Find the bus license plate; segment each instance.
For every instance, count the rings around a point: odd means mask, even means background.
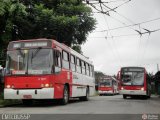
[[[32,97],[32,95],[23,95],[23,98],[26,99],[31,99]]]

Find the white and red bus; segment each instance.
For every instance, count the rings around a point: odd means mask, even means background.
[[[98,89],[98,93],[100,96],[103,95],[114,95],[119,93],[118,81],[113,77],[109,76],[105,77],[107,76],[103,77],[102,77],[99,82]]]
[[[22,99],[23,103],[27,105],[31,104],[34,99],[60,99],[63,104],[67,104],[70,97],[78,97],[82,100],[88,100],[89,96],[94,94],[95,90],[95,86],[94,69],[92,62],[86,57],[80,54],[73,50],[69,47],[54,40],[48,39],[34,39],[32,40],[27,40],[13,41],[9,43],[7,53],[6,67],[5,84],[4,95],[4,99]]]
[[[151,92],[151,85],[150,80],[145,68],[143,67],[122,67],[118,75],[118,79],[120,80],[120,94],[122,94],[124,99],[128,98],[126,97],[128,96],[132,97],[137,96],[142,96],[146,98],[150,98]]]

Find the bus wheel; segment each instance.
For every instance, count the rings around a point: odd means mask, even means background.
[[[68,103],[69,99],[69,91],[67,86],[64,86],[63,97],[61,101],[62,106],[63,105],[66,105]]]
[[[125,95],[123,95],[123,99],[126,99],[128,97]]]
[[[86,96],[82,97],[80,97],[80,100],[83,101],[88,101],[89,99],[89,88],[87,86],[86,91]]]
[[[33,100],[29,99],[30,100],[26,99],[23,99],[22,101],[25,106],[31,106],[33,104]]]

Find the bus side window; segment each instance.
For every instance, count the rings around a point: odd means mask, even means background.
[[[76,69],[78,73],[81,73],[81,60],[78,58],[77,57],[76,64]]]
[[[92,77],[95,77],[94,72],[94,66],[92,66]]]
[[[86,74],[86,65],[84,61],[81,61],[82,67],[82,74]]]
[[[90,75],[92,78],[93,74],[93,70],[91,64],[90,66]]]
[[[71,61],[70,59],[71,65],[71,69],[72,71],[76,71],[75,58],[75,56],[71,55]]]
[[[55,54],[54,52],[55,60],[54,58],[55,62],[55,66],[60,67],[61,67],[61,53],[59,51],[55,51]]]
[[[60,52],[56,50],[54,53],[54,59],[55,63],[54,61],[55,65],[55,71],[56,73],[61,71],[61,52]]]
[[[63,55],[62,64],[63,68],[67,69],[71,68],[69,66],[69,53],[68,53],[64,51],[63,50],[62,57]]]
[[[90,76],[88,75],[90,75],[89,72],[90,72],[89,69],[89,65],[90,64],[86,63],[86,75]]]

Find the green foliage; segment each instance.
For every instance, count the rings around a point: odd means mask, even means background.
[[[82,49],[81,51],[81,46],[79,45],[75,45],[71,47],[73,48],[71,49],[73,49],[78,52],[78,53],[83,54]]]
[[[100,78],[106,75],[102,72],[100,71],[95,71],[95,79],[96,83],[98,83]]]
[[[81,44],[86,42],[87,35],[93,30],[95,29],[95,25],[96,23],[95,19],[91,16],[91,8],[90,8],[85,4],[83,4],[81,0],[40,0],[42,1],[36,0],[0,0],[0,41],[2,46],[3,44],[3,48],[0,48],[0,51],[3,51],[6,47],[9,41],[21,39],[45,38],[50,38],[55,39],[60,42],[62,42],[69,46],[74,48],[79,52],[81,52],[80,47]],[[0,60],[4,59],[5,58],[0,58]],[[12,27],[15,26],[15,28]],[[74,47],[77,46],[79,47]]]

